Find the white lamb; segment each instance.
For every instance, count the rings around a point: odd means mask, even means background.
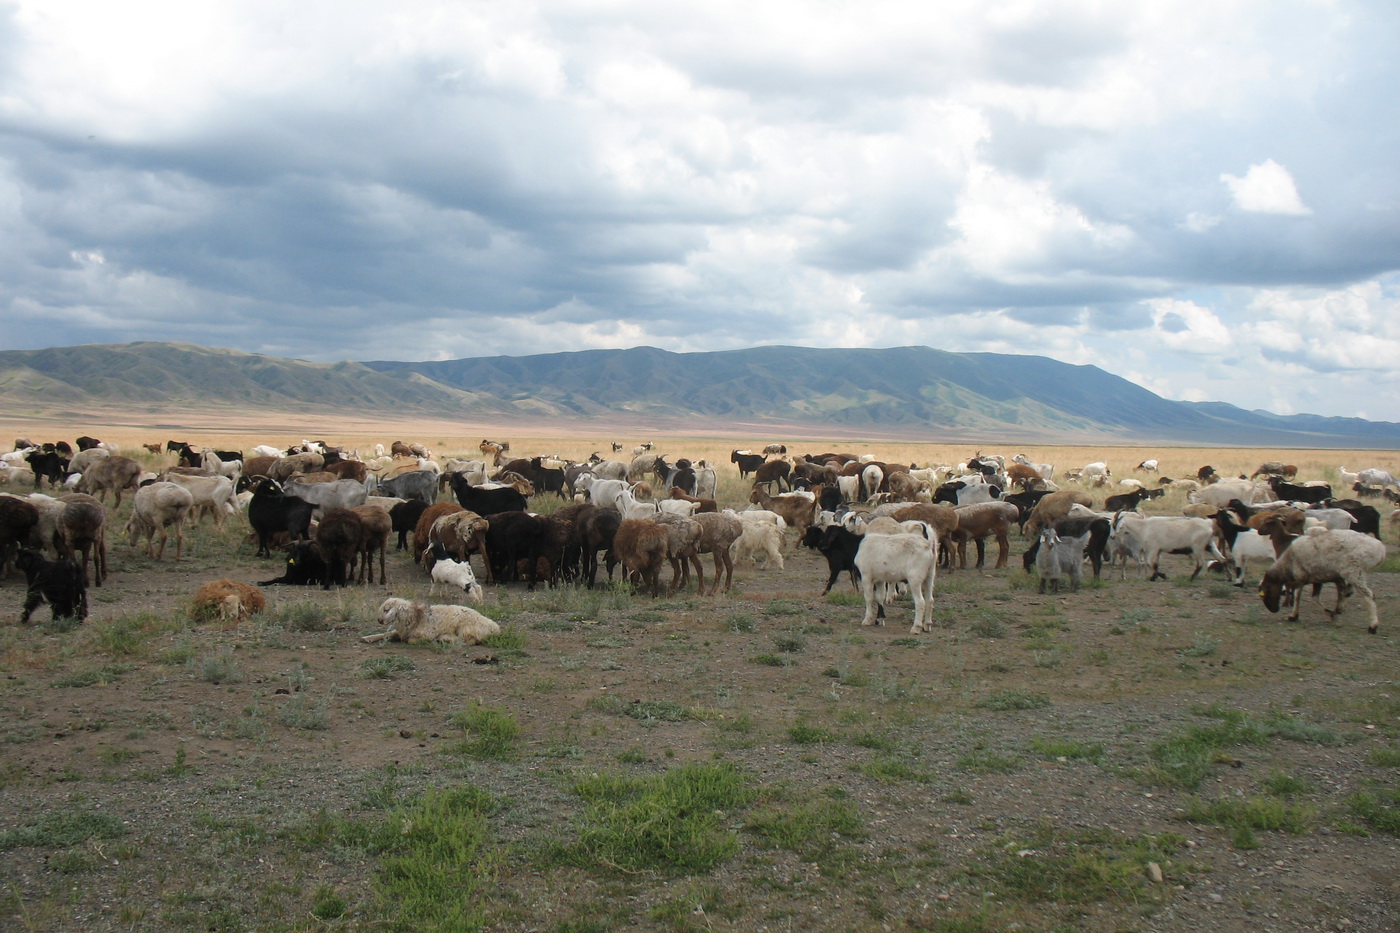
[[[761,556],[765,567],[771,568],[775,565],[778,570],[784,570],[784,562],[781,553],[781,531],[779,525],[766,522],[745,520],[741,522],[743,531],[730,547],[731,558],[736,561],[750,559],[756,563]],[[739,517],[743,517],[745,513],[739,513]]]
[[[390,627],[387,631],[362,637],[361,642],[374,643],[390,640],[408,642],[425,641],[478,643],[501,631],[498,624],[470,607],[453,605],[429,605],[391,596],[383,602],[378,613],[379,622]]]
[[[1340,614],[1344,601],[1354,591],[1360,593],[1369,613],[1368,631],[1373,634],[1378,631],[1378,615],[1373,593],[1367,582],[1367,574],[1386,558],[1386,546],[1369,535],[1348,530],[1321,530],[1294,539],[1265,574],[1260,587],[1260,596],[1269,612],[1278,612],[1286,597],[1292,597],[1293,609],[1288,621],[1298,621],[1301,604],[1301,588],[1309,584],[1313,585],[1314,596],[1330,620]],[[1336,604],[1331,610],[1321,600],[1321,587],[1327,583],[1335,584],[1337,591]]]
[[[474,572],[469,562],[458,562],[449,558],[439,558],[433,564],[431,574],[432,583],[429,596],[434,595],[440,585],[460,587],[471,601],[479,603],[484,600],[484,591],[475,577]]]

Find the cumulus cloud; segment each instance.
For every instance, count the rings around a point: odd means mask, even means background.
[[[627,0],[612,4],[444,5],[426,0],[289,6],[269,0],[207,3],[18,0],[0,9],[0,237],[0,346],[179,339],[314,359],[479,356],[649,344],[683,352],[782,343],[816,346],[928,346],[1045,355],[1120,372],[1169,397],[1218,398],[1248,406],[1354,414],[1358,373],[1384,385],[1365,405],[1400,421],[1400,389],[1373,362],[1393,350],[1400,202],[1393,37],[1400,13],[1362,0],[1244,0],[1240,3],[923,5],[714,4],[686,11]]]
[[[1302,201],[1293,178],[1286,168],[1270,159],[1262,163],[1251,166],[1243,178],[1224,173],[1220,176],[1230,190],[1236,206],[1241,210],[1250,212],[1304,216],[1313,213]]]

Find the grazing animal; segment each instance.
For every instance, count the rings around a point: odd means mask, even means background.
[[[933,630],[932,612],[937,560],[937,541],[914,533],[886,534],[866,532],[855,560],[866,608],[861,624],[865,626],[877,624],[877,614],[883,615],[883,605],[893,587],[899,584],[907,584],[914,601],[914,618],[910,633],[916,634]]]
[[[450,605],[429,605],[391,596],[381,604],[378,615],[381,624],[389,626],[387,631],[362,637],[361,642],[374,643],[386,641],[419,642],[432,642],[477,644],[500,632],[500,625],[468,606]]]
[[[1061,537],[1054,527],[1050,526],[1042,530],[1039,541],[1039,550],[1034,561],[1039,578],[1039,594],[1046,594],[1048,585],[1050,593],[1059,594],[1061,577],[1069,577],[1071,592],[1077,592],[1079,588],[1084,550],[1089,538],[1089,531],[1078,537]]]
[[[1374,595],[1367,581],[1367,574],[1385,559],[1387,549],[1383,543],[1365,534],[1348,530],[1323,530],[1295,538],[1266,572],[1260,587],[1260,596],[1266,608],[1272,613],[1278,612],[1286,596],[1293,598],[1293,609],[1288,621],[1297,621],[1301,607],[1301,587],[1312,584],[1315,598],[1330,621],[1340,614],[1344,602],[1354,592],[1359,593],[1367,607],[1369,615],[1368,632],[1375,634],[1379,625]],[[1336,586],[1337,596],[1335,606],[1329,610],[1321,601],[1321,586],[1330,582]]]
[[[16,566],[26,575],[27,591],[20,622],[26,624],[34,610],[45,601],[49,604],[53,620],[64,618],[86,619],[88,613],[87,580],[82,567],[77,561],[70,559],[48,560],[39,549],[23,548],[16,556]]]
[[[156,482],[138,488],[133,499],[132,511],[126,530],[132,547],[140,536],[145,535],[147,556],[161,561],[170,531],[173,527],[176,538],[176,561],[181,560],[183,543],[183,523],[194,505],[194,496],[186,489],[174,482]],[[160,536],[159,551],[155,550],[153,543],[156,533]]]
[[[85,574],[90,560],[93,570],[90,578],[99,588],[107,575],[107,559],[105,541],[105,510],[101,503],[92,497],[81,493],[74,493],[61,496],[62,508],[58,521],[60,537],[62,541],[62,557],[73,557],[76,551],[82,554],[82,563]]]

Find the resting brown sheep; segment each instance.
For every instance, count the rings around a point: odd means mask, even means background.
[[[217,620],[227,625],[235,625],[264,610],[266,602],[264,595],[255,586],[225,578],[221,578],[203,585],[196,591],[192,605],[192,614],[197,618]]]

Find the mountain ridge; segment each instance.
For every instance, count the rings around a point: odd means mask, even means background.
[[[736,350],[681,354],[650,347],[432,361],[346,361],[319,363],[188,343],[136,342],[0,352],[0,400],[10,411],[123,407],[304,412],[443,415],[455,418],[634,421],[658,428],[744,423],[762,427],[876,429],[912,437],[958,440],[976,437],[1031,441],[1305,447],[1400,447],[1400,423],[1250,411],[1222,402],[1176,402],[1091,365],[1071,365],[1044,357],[989,353],[956,353],[925,347],[856,349],[767,346]]]

